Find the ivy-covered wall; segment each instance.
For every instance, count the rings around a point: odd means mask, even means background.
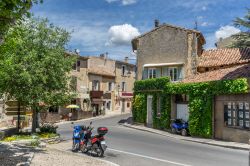
[[[215,95],[229,94],[246,93],[248,92],[248,84],[247,79],[241,78],[234,80],[228,80],[207,82],[197,83],[171,83],[168,78],[164,77],[154,79],[138,81],[135,82],[134,91],[135,99],[133,105],[133,117],[136,122],[146,123],[147,105],[147,95],[153,95],[152,109],[153,108],[153,128],[164,129],[169,128],[170,124],[171,112],[171,95],[180,94],[185,94],[189,96],[189,130],[191,135],[195,136],[208,137],[212,137],[212,121],[213,99]],[[157,116],[157,100],[160,96],[161,102],[161,116]],[[140,103],[144,103],[144,106],[137,107],[136,98],[142,102]],[[140,98],[136,96],[145,96]]]

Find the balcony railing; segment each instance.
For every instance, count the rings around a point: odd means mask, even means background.
[[[90,91],[90,97],[93,98],[102,98],[103,94],[103,91]]]

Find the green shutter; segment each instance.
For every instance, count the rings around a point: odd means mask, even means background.
[[[142,79],[147,79],[148,77],[148,69],[146,68],[144,68],[143,72]]]

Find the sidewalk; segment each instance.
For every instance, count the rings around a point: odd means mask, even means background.
[[[57,124],[55,125],[68,124],[74,122],[74,123],[86,121],[91,120],[96,120],[108,118],[114,117],[122,115],[131,114],[129,113],[123,113],[116,111],[109,113],[105,115],[102,115],[94,117],[83,119],[78,120],[74,121],[62,121],[54,124]]]
[[[206,144],[210,145],[223,147],[235,149],[248,150],[250,149],[250,145],[242,143],[232,142],[221,141],[217,140],[201,138],[197,138],[188,136],[183,136],[175,134],[170,133],[168,132],[155,129],[146,127],[143,125],[133,125],[126,123],[124,123],[123,126],[135,129],[149,132],[165,136],[181,140]]]
[[[30,163],[34,155],[34,153],[40,151],[34,148],[10,143],[5,143],[1,142],[0,145],[0,166],[14,165],[19,166],[30,165]]]
[[[60,166],[64,165],[69,166],[76,166],[80,165],[85,166],[117,166],[117,165],[110,162],[99,159],[99,158],[87,156],[80,153],[74,153],[70,150],[72,143],[71,141],[67,141],[57,144],[52,144],[47,146],[46,150],[43,150],[45,151],[39,153],[35,153],[35,155],[31,163],[31,166]]]

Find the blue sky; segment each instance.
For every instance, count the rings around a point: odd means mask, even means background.
[[[198,28],[205,36],[207,43],[205,46],[206,49],[213,48],[216,41],[219,37],[226,37],[231,34],[239,32],[240,28],[233,27],[233,20],[237,17],[243,17],[246,13],[246,8],[250,8],[250,0],[44,0],[43,4],[33,6],[32,11],[35,16],[43,17],[47,17],[51,23],[66,29],[71,32],[71,40],[68,46],[69,50],[79,49],[81,55],[98,55],[102,53],[108,52],[110,58],[117,59],[122,59],[127,56],[133,58],[130,39],[138,35],[147,32],[153,28],[155,19],[159,19],[161,23],[166,23],[184,27],[187,28],[194,28],[194,23],[196,19],[198,22]]]

